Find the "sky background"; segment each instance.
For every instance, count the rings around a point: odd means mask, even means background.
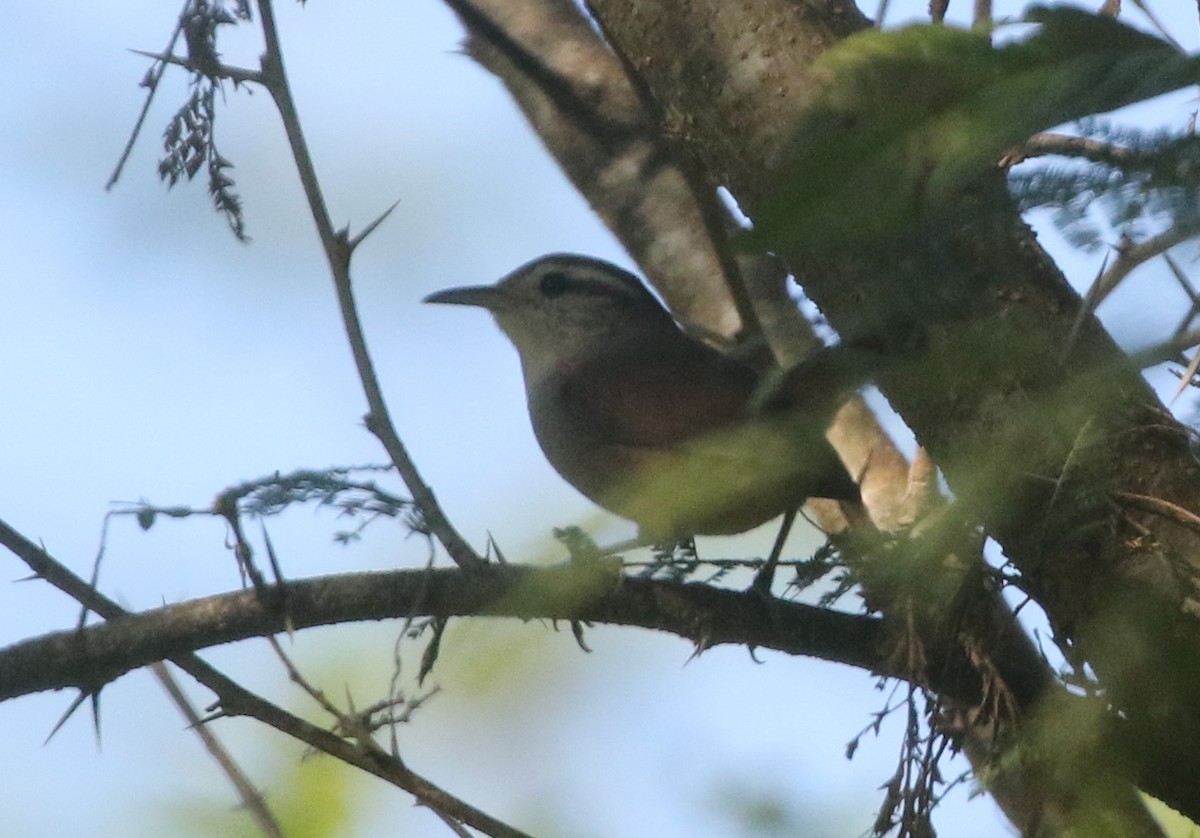
[[[144,60],[126,48],[162,49],[178,11],[174,4],[126,0],[107,4],[9,4],[0,42],[0,249],[5,254],[0,370],[0,516],[84,576],[99,549],[103,518],[118,502],[205,505],[224,487],[279,470],[382,461],[383,453],[361,426],[364,404],[339,324],[330,281],[276,116],[265,93],[227,90],[217,120],[217,146],[233,163],[253,243],[239,244],[211,208],[202,182],[167,190],[155,175],[162,129],[186,93],[182,74],[168,73],[119,187],[102,189],[141,107]],[[315,2],[278,6],[288,71],[334,221],[358,229],[398,199],[396,211],[355,257],[354,274],[367,336],[397,425],[453,521],[479,547],[490,533],[511,561],[559,559],[549,529],[575,521],[605,540],[628,533],[563,483],[544,461],[528,428],[516,354],[482,312],[421,306],[421,297],[438,288],[492,281],[528,258],[559,249],[630,263],[538,144],[499,84],[457,51],[462,32],[450,12],[433,0]],[[686,641],[640,631],[591,629],[589,656],[549,625],[475,621],[449,634],[434,679],[443,689],[401,733],[402,754],[413,769],[499,817],[538,834],[571,836],[738,835],[747,806],[777,811],[786,835],[857,836],[868,828],[901,744],[898,720],[846,761],[843,749],[891,696],[863,672],[828,664],[724,647],[693,660]],[[0,822],[12,836],[127,836],[224,832],[239,819],[234,794],[148,672],[135,672],[103,690],[101,744],[85,711],[43,744],[72,696],[46,693],[0,704]],[[119,517],[109,527],[100,587],[134,610],[230,590],[240,584],[220,523],[206,519],[160,522],[148,532]],[[423,565],[426,545],[390,523],[376,524],[361,545],[336,547],[334,517],[300,509],[270,523],[272,538],[289,577]],[[287,645],[312,679],[364,706],[386,692],[398,623],[303,631]],[[1142,347],[1175,326],[1183,305],[1164,269],[1150,265],[1100,310],[1123,346]],[[1,557],[0,644],[73,626],[78,607],[45,584],[19,581],[28,572],[16,559]],[[214,726],[275,805],[301,785],[301,748],[248,722],[233,719]],[[338,835],[450,834],[402,792],[356,777]],[[206,659],[295,711],[313,712],[261,640],[205,652]],[[970,800],[965,786],[949,796],[938,820],[943,836],[1011,834],[987,797]],[[1193,90],[1135,110],[1137,124],[1182,126],[1194,105]],[[1189,51],[1197,48],[1196,9],[1160,1],[1152,6]],[[1042,234],[1077,285],[1094,276],[1102,254],[1067,253],[1052,230]],[[252,67],[260,48],[250,26],[222,42],[226,61]],[[702,542],[702,551],[763,551],[770,531],[753,542]],[[893,2],[888,23],[917,18],[924,4]],[[404,648],[405,674],[415,671],[420,649]],[[798,554],[815,544],[810,533],[792,542]],[[1154,383],[1169,391],[1176,380],[1158,371]],[[201,707],[209,696],[188,684]]]

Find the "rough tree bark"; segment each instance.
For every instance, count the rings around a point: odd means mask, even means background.
[[[1200,718],[1200,625],[1196,593],[1200,531],[1188,510],[1200,509],[1200,470],[1187,448],[1187,435],[1100,326],[1090,318],[1070,352],[1065,347],[1080,301],[1012,208],[999,175],[964,198],[955,222],[914,230],[899,251],[817,260],[798,247],[784,255],[808,294],[843,335],[919,328],[923,347],[918,360],[882,371],[877,383],[942,469],[962,504],[1002,546],[1026,588],[1047,611],[1061,646],[1075,664],[1090,664],[1122,720],[1110,719],[1108,743],[1140,785],[1194,818],[1200,817]],[[850,2],[678,0],[594,0],[592,7],[607,37],[636,73],[669,123],[666,127],[714,183],[726,186],[751,216],[781,174],[789,140],[819,84],[811,62],[833,43],[867,25]]]

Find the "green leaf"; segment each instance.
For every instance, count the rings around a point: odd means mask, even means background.
[[[1034,7],[1025,19],[1040,26],[1029,39],[994,47],[983,33],[923,24],[889,32],[871,30],[852,36],[823,55],[814,68],[825,83],[795,134],[783,177],[759,206],[749,244],[757,248],[829,251],[874,244],[898,234],[947,204],[998,162],[1003,153],[1037,132],[1096,113],[1105,112],[1194,83],[1200,76],[1200,62],[1161,40],[1111,19],[1070,8]]]

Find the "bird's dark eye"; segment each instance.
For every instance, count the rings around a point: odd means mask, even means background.
[[[542,276],[540,282],[540,289],[543,294],[548,297],[556,297],[564,293],[567,289],[570,283],[570,278],[564,273],[560,271],[549,271]]]

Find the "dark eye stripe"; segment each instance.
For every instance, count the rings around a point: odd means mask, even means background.
[[[646,311],[665,324],[675,325],[671,317],[637,277],[619,267],[590,258],[571,254],[552,254],[519,269],[514,274],[529,268],[538,269],[538,288],[544,298],[553,299],[568,294],[577,297],[603,297],[618,306]]]
[[[542,276],[540,280],[540,289],[543,294],[548,297],[555,297],[559,296],[565,292],[571,284],[571,280],[565,273],[558,271],[549,271]]]
[[[565,272],[556,270],[549,270],[540,277],[539,288],[544,296],[552,298],[560,296],[569,290],[576,294],[599,296],[627,303],[637,303],[647,294],[640,283],[632,284],[625,281],[625,277],[616,275],[603,277],[584,275],[572,276]]]

